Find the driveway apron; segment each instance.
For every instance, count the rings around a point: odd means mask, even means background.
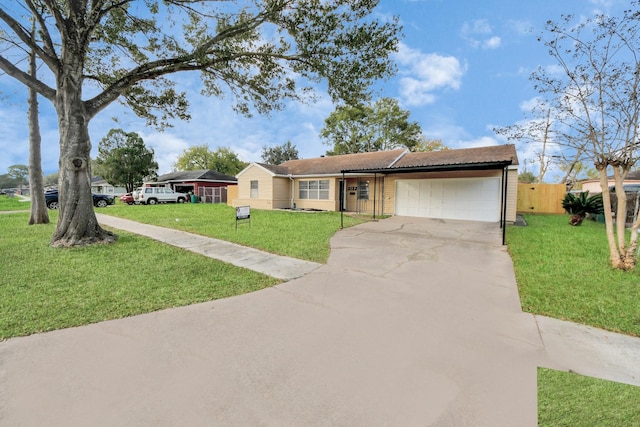
[[[329,263],[298,279],[246,295],[107,322],[14,339],[0,343],[0,425],[7,426],[413,426],[536,426],[536,364],[542,349],[533,316],[521,312],[511,260],[501,242],[501,230],[494,224],[395,217],[342,230],[332,238]]]

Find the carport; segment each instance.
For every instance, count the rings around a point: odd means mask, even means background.
[[[513,160],[500,160],[496,161],[489,161],[474,163],[448,164],[438,165],[424,165],[400,167],[379,168],[371,169],[346,169],[341,171],[343,177],[342,182],[346,182],[346,176],[350,174],[369,174],[374,176],[374,185],[376,185],[378,176],[399,175],[435,172],[487,171],[501,171],[501,184],[499,187],[499,223],[502,230],[502,244],[505,245],[505,237],[507,210],[507,206],[506,202],[508,183],[508,167],[513,164]],[[375,221],[376,210],[375,205],[382,202],[378,200],[378,192],[374,189],[373,194],[374,202],[373,217]],[[344,212],[341,210],[341,227],[343,227],[343,218]],[[444,178],[450,180],[456,178]],[[429,181],[428,178],[423,181]],[[384,199],[384,192],[382,195]]]

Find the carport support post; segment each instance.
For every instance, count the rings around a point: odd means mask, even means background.
[[[376,217],[376,203],[377,193],[376,195],[377,187],[377,173],[374,172],[374,193],[373,212],[373,221],[375,221]]]
[[[505,166],[502,171],[503,180],[503,187],[501,204],[502,209],[501,216],[502,240],[502,245],[505,245],[506,241],[506,220],[507,202],[506,197],[507,199],[508,179],[508,166]]]
[[[344,227],[343,219],[344,209],[345,211],[346,187],[345,174],[343,171],[342,176],[342,183],[343,191],[338,194],[342,193],[343,200],[340,200],[339,205],[341,207],[340,211],[341,215],[341,227],[339,228],[343,229]]]

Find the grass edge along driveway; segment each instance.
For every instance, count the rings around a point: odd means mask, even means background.
[[[280,283],[277,279],[129,233],[119,232],[119,241],[113,244],[69,249],[52,248],[49,244],[57,218],[57,212],[50,212],[52,223],[45,225],[27,226],[29,213],[3,214],[0,220],[0,252],[3,258],[3,271],[0,284],[0,340],[15,337],[109,320],[238,295],[254,291]]]
[[[117,204],[97,212],[148,224],[176,229],[231,242],[276,254],[326,264],[330,250],[330,238],[340,229],[341,223],[340,212],[307,212],[279,210],[265,210],[251,209],[251,220],[239,222],[236,230],[235,208],[222,204],[163,204],[150,206]],[[344,215],[343,220],[345,228],[364,222],[365,219]]]
[[[608,248],[603,224],[587,221],[578,227],[569,226],[567,215],[525,215],[526,227],[509,226],[507,233],[507,245],[513,261],[523,311],[571,321],[636,336],[640,334],[640,270],[625,273],[612,269],[608,263]],[[640,426],[640,387],[587,377],[572,373],[538,368],[538,410],[539,426]]]
[[[118,230],[119,241],[112,245],[97,245],[85,248],[55,249],[48,246],[57,218],[57,211],[49,211],[51,224],[27,226],[28,213],[14,213],[3,215],[0,228],[3,237],[0,247],[6,269],[0,288],[0,339],[76,326],[248,293],[280,282],[276,279]],[[132,206],[122,204],[95,211],[99,213],[114,214],[131,219],[211,236],[280,254],[322,262],[328,258],[330,237],[340,228],[340,214],[325,212],[310,213],[252,210],[251,224],[241,224],[235,230],[235,209],[225,205],[183,204],[178,205]],[[29,203],[9,203],[15,200],[0,197],[0,210],[29,209]],[[344,216],[345,227],[365,220]]]

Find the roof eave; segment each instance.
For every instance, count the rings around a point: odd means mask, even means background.
[[[493,170],[502,169],[512,164],[512,160],[506,161],[485,162],[477,163],[454,164],[446,165],[414,166],[408,167],[386,168],[351,170],[344,170],[340,172],[345,174],[352,173],[404,173],[419,172],[442,171],[477,170]]]

